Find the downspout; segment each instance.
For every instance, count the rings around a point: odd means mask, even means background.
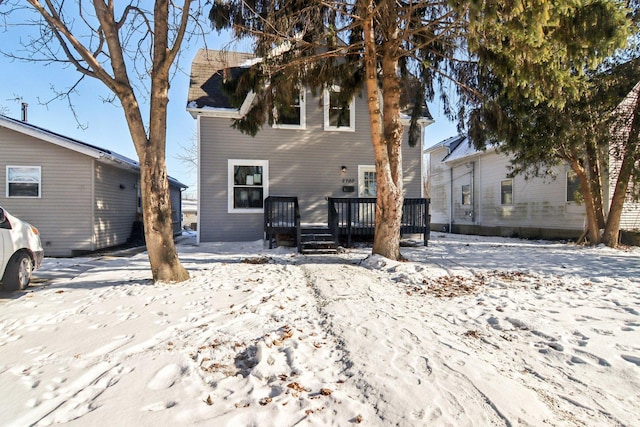
[[[453,166],[450,166],[450,199],[449,220],[449,227],[448,232],[452,234],[453,213],[454,204],[453,197]]]
[[[471,164],[472,169],[471,174],[470,184],[471,212],[471,220],[473,225],[475,222],[475,161],[472,161]]]
[[[197,163],[196,167],[197,181],[197,196],[196,211],[197,219],[196,242],[199,246],[201,235],[201,220],[202,216],[201,212],[201,190],[202,186],[201,173],[201,155],[202,157],[201,148],[201,119],[202,115],[198,114],[196,119],[197,133],[196,137],[197,147]]]

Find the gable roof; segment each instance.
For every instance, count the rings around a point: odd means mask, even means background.
[[[491,147],[486,150],[479,150],[474,147],[469,139],[466,135],[460,135],[448,138],[426,149],[425,152],[433,151],[439,148],[446,148],[449,152],[441,161],[445,163],[452,162],[485,153],[487,151],[495,150],[495,147]]]
[[[250,108],[255,95],[251,91],[240,108],[233,107],[228,97],[222,90],[222,84],[225,79],[234,79],[241,75],[248,68],[261,60],[253,54],[247,53],[199,49],[192,63],[190,81],[187,103],[187,110],[195,118],[198,114],[213,115],[219,117],[242,118]],[[425,102],[422,120],[432,124],[433,118]],[[402,109],[402,119],[407,121],[410,117],[410,109]],[[405,98],[408,103],[407,107],[412,108],[411,102],[413,101],[411,94],[407,93]],[[410,87],[406,87],[404,92],[411,92]]]
[[[0,114],[0,126],[35,138],[88,156],[102,162],[111,164],[122,169],[127,169],[137,171],[141,170],[138,162],[113,151],[89,144],[79,140],[71,138],[29,123],[11,118]],[[174,178],[169,177],[169,182],[182,188],[189,188]]]
[[[249,95],[240,109],[234,107],[227,96],[222,92],[222,84],[225,79],[236,78],[257,60],[254,55],[247,53],[199,49],[192,63],[189,89],[187,103],[187,110],[195,117],[197,112],[208,111],[214,114],[234,118],[240,118],[249,109],[252,99]]]

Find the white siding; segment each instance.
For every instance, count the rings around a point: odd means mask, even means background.
[[[261,213],[227,213],[227,159],[269,160],[269,195],[298,196],[303,222],[327,222],[327,206],[326,197],[357,197],[358,165],[374,165],[374,156],[371,142],[366,105],[363,99],[356,97],[356,132],[332,132],[323,130],[323,104],[308,92],[306,98],[306,130],[274,129],[267,124],[253,138],[230,127],[232,122],[227,119],[201,117],[199,133],[200,142],[199,199],[200,241],[243,241],[260,239],[263,235],[263,217]],[[421,197],[421,149],[419,145],[411,149],[405,141],[403,148],[405,194],[409,197]],[[352,193],[343,193],[343,185],[353,185],[356,191]],[[343,165],[347,167],[347,173],[340,172]]]
[[[553,237],[556,229],[558,236],[577,235],[584,225],[584,206],[566,201],[566,172],[568,167],[558,167],[555,171],[556,180],[536,178],[527,180],[522,176],[513,177],[513,203],[509,205],[501,205],[501,181],[508,179],[508,167],[510,163],[508,157],[491,151],[479,153],[454,162],[446,163],[441,161],[448,153],[446,147],[437,147],[429,151],[431,162],[430,170],[431,222],[436,227],[448,224],[450,220],[449,213],[453,204],[452,226],[454,230],[464,228],[465,232],[474,232],[484,234],[520,234],[535,235],[537,230],[552,230],[542,234]],[[468,185],[472,192],[472,205],[462,205],[462,185]]]
[[[444,147],[439,147],[429,153],[428,176],[428,181],[426,184],[428,188],[428,193],[427,197],[431,199],[430,203],[431,223],[438,224],[448,224],[449,220],[450,203],[449,192],[450,172],[449,167],[441,162],[449,151]]]

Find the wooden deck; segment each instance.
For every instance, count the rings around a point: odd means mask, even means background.
[[[374,237],[376,198],[328,198],[327,226],[321,227],[311,227],[301,224],[300,212],[297,197],[270,196],[265,199],[264,216],[264,233],[271,249],[278,236],[288,235],[301,253],[330,253],[335,251],[338,244],[342,244],[348,247],[352,246],[354,239]],[[419,198],[405,198],[403,206],[403,214],[401,228],[401,235],[414,234],[422,234],[425,246],[428,245],[430,230],[429,199]]]

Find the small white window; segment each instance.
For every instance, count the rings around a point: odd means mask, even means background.
[[[578,177],[573,170],[569,170],[566,174],[566,202],[578,202],[581,200],[582,196],[580,192],[580,185]]]
[[[299,90],[295,96],[294,94],[294,101],[291,105],[281,106],[280,107],[274,106],[273,115],[273,127],[281,129],[306,129],[306,107],[304,90]]]
[[[6,193],[7,197],[14,197],[37,198],[41,197],[41,166],[6,166]]]
[[[359,165],[358,168],[358,197],[377,197],[377,179],[376,175],[375,166]]]
[[[513,179],[501,180],[501,205],[513,205]]]
[[[264,200],[268,195],[268,161],[264,160],[244,160],[228,159],[228,213],[262,213],[264,208]]]
[[[461,189],[462,199],[461,201],[462,205],[471,205],[471,199],[470,184],[464,184],[466,185],[462,185]]]
[[[351,99],[348,105],[347,105],[339,99],[339,95],[340,91],[339,87],[334,86],[330,89],[324,91],[324,129],[331,131],[340,131],[355,132],[355,111],[354,98]]]

